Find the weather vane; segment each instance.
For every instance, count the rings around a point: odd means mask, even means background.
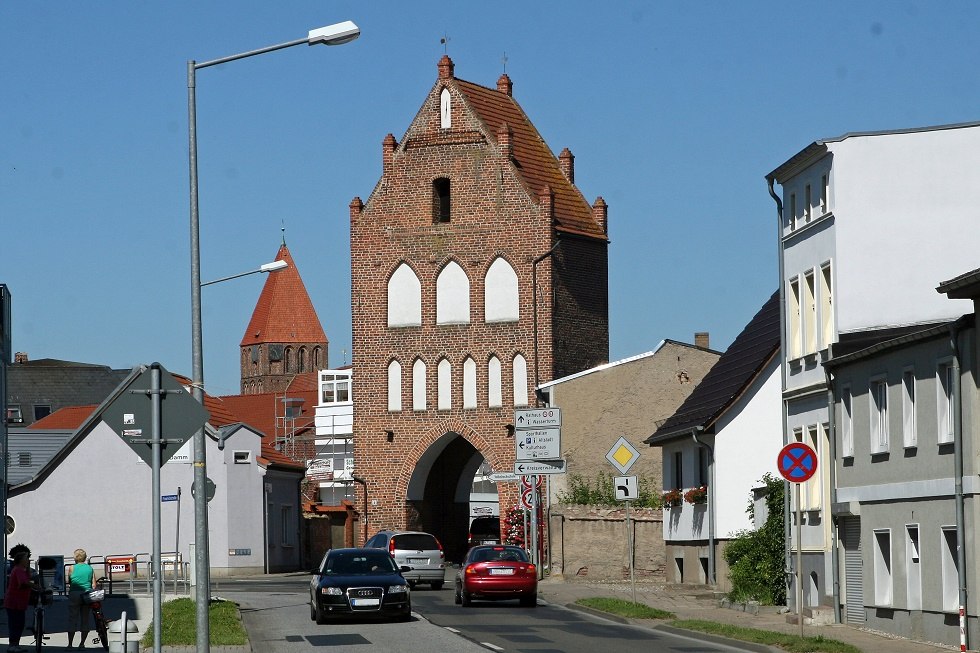
[[[285,232],[284,219],[281,219],[281,224],[282,240],[282,244],[284,247],[286,243],[285,240]]]
[[[440,43],[444,46],[444,54],[448,54],[448,42],[451,40],[448,34],[444,34],[444,36],[440,39]]]

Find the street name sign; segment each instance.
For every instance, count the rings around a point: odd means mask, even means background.
[[[566,459],[558,459],[556,460],[518,461],[514,465],[515,474],[526,475],[537,475],[564,474],[566,471]]]
[[[545,459],[560,459],[560,446],[561,432],[560,428],[534,428],[525,430],[517,430],[515,434],[516,460],[523,461]]]
[[[489,479],[493,482],[497,483],[508,482],[517,482],[520,478],[517,474],[509,472],[494,472],[489,475]]]

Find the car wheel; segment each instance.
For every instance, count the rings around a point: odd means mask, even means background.
[[[458,585],[455,589],[454,598],[454,603],[459,606],[462,602],[461,591],[459,586]]]
[[[472,602],[469,594],[465,590],[461,590],[461,606],[468,607],[472,605]]]
[[[311,620],[316,621],[317,616],[316,615],[315,600],[311,600],[310,603],[310,616]]]
[[[410,581],[407,581],[410,588],[413,589],[416,587],[416,581],[412,580],[408,580]]]
[[[532,608],[537,606],[537,598],[536,594],[529,596],[520,598],[520,605],[523,607],[532,607]]]
[[[444,584],[444,581],[433,581],[431,584],[431,588],[434,590],[441,590]]]
[[[318,625],[322,625],[326,624],[326,619],[324,614],[322,613],[320,605],[317,603],[315,610],[315,620]]]

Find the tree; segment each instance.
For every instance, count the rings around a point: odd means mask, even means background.
[[[725,549],[724,557],[729,566],[729,576],[732,587],[729,597],[735,601],[756,600],[765,605],[784,605],[786,598],[784,567],[784,502],[785,482],[768,473],[759,481],[767,487],[765,499],[768,512],[765,524],[756,530],[740,531]],[[755,518],[755,506],[751,499],[745,512]]]

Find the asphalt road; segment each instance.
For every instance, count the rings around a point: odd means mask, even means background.
[[[521,653],[632,653],[730,653],[744,650],[606,620],[558,606],[540,604],[537,608],[521,608],[516,601],[476,603],[468,608],[454,605],[451,579],[440,592],[421,584],[412,592],[413,620],[407,623],[341,621],[318,627],[310,618],[308,575],[270,579],[227,579],[215,583],[214,594],[238,602],[254,651],[265,653],[295,653],[321,647],[340,653],[431,651],[467,652],[488,650]]]

